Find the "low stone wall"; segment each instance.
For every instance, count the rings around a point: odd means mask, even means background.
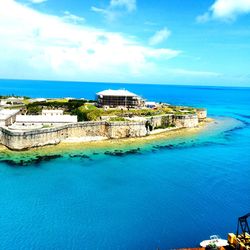
[[[195,115],[178,115],[174,116],[174,124],[176,127],[183,128],[190,128],[198,126],[199,120],[198,121],[198,117],[195,113]]]
[[[174,126],[178,128],[188,128],[198,126],[198,115],[182,115],[178,116],[172,115],[164,115],[162,116],[157,116],[148,118],[148,121],[132,122],[107,122],[103,121],[99,122],[83,122],[73,123],[54,128],[39,129],[28,131],[13,131],[7,128],[0,127],[0,143],[13,150],[21,150],[53,144],[57,144],[68,138],[81,138],[100,137],[109,139],[135,137],[142,137],[148,134],[146,122],[148,122],[153,129],[160,127]]]
[[[168,114],[170,115],[166,115],[154,116],[148,119],[148,120],[152,126],[153,129],[168,127],[175,126],[174,121],[174,117],[176,117],[172,114]]]
[[[147,135],[147,130],[145,124],[145,122],[115,122],[111,123],[108,123],[107,130],[107,137],[111,139],[125,138],[132,137],[142,137]]]
[[[171,114],[167,115],[155,116],[148,119],[148,120],[152,126],[153,129],[168,127],[189,128],[191,127],[195,127],[198,125],[199,119],[198,121],[198,117],[196,114],[190,115],[178,115]]]
[[[78,123],[74,123],[55,128],[42,129],[29,131],[12,131],[6,128],[0,128],[0,143],[13,150],[21,150],[53,144],[58,144],[63,140],[69,138],[92,137],[103,137],[109,139],[115,138],[138,137],[145,136],[147,133],[144,122],[128,123],[129,122],[118,123],[96,122],[80,122]]]

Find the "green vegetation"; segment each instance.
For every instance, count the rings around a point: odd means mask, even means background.
[[[42,128],[49,128],[53,126],[47,125],[43,125]]]
[[[108,120],[111,122],[120,122],[129,121],[127,120],[123,117],[113,117]]]
[[[128,110],[112,109],[105,110],[97,107],[93,104],[85,101],[84,100],[80,101],[75,101],[74,100],[67,102],[47,102],[27,104],[27,108],[28,112],[33,114],[40,113],[42,108],[57,108],[64,109],[65,113],[68,113],[72,115],[77,115],[79,121],[96,121],[101,120],[101,116],[118,116],[116,117],[110,118],[110,121],[125,121],[127,117],[139,116],[144,117],[150,117],[159,115],[170,114],[178,114],[182,115],[192,113],[194,113],[194,109],[192,108],[174,107],[176,106],[168,107],[161,107],[157,109],[132,109]],[[182,111],[185,110],[185,112]]]
[[[42,107],[40,106],[30,105],[32,106],[27,106],[27,114],[30,115],[37,115],[41,113],[42,111]]]
[[[163,125],[163,124],[160,126],[158,126],[153,129],[161,129],[172,128],[176,126],[172,124],[167,124]]]
[[[171,108],[173,113],[176,115],[181,115],[190,114],[194,114],[197,112],[195,111],[196,109],[192,107],[176,106],[169,106],[169,108]]]
[[[10,95],[3,95],[5,96],[1,95],[0,94],[0,99],[17,98],[31,99],[29,98],[31,97],[24,96],[20,96],[12,94]]]
[[[88,101],[84,100],[70,100],[66,102],[64,101],[56,101],[52,100],[54,101],[44,102],[37,102],[26,104],[27,114],[37,115],[41,113],[42,109],[63,109],[65,113],[71,114]]]
[[[111,117],[110,121],[124,121],[126,117],[140,116],[144,116],[149,117],[157,115],[163,115],[167,113],[170,113],[170,110],[168,108],[164,108],[155,110],[151,109],[133,109],[127,110],[111,109],[105,110],[101,108],[98,108],[92,104],[88,103],[86,103],[86,104],[78,108],[72,112],[70,113],[73,115],[77,115],[79,121],[96,121],[101,119],[101,116],[118,116],[114,118]]]
[[[24,101],[27,112],[27,114],[36,115],[41,114],[42,109],[63,109],[65,114],[77,115],[79,121],[96,121],[101,120],[101,116],[108,116],[112,117],[108,120],[115,122],[116,121],[126,121],[126,116],[131,118],[135,116],[148,117],[167,114],[174,114],[178,115],[191,114],[195,114],[195,108],[190,107],[176,106],[162,106],[158,108],[154,109],[128,109],[130,110],[111,109],[105,110],[101,108],[96,107],[94,101],[80,100],[74,100],[76,99],[68,100],[62,98],[39,102],[30,103],[27,96],[25,101]],[[168,123],[163,121],[161,127],[164,128],[168,126]]]
[[[73,115],[77,115],[78,117],[78,121],[95,121],[100,120],[101,115],[102,111],[102,109],[100,109],[93,105],[92,104],[86,103],[87,104],[83,105],[76,109],[72,112],[70,113]]]

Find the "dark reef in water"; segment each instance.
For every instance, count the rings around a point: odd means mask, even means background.
[[[189,147],[191,147],[196,144],[192,143],[193,144],[186,144],[186,142],[180,142],[182,143],[174,144],[158,145],[153,146],[153,150],[151,151],[155,150],[153,151],[165,149],[166,150],[181,149]]]
[[[136,148],[136,149],[127,150],[127,151],[120,150],[108,151],[104,152],[105,155],[116,156],[121,157],[134,154],[140,154],[140,148]]]
[[[29,166],[34,165],[38,165],[42,162],[46,162],[62,157],[61,155],[55,154],[57,155],[52,155],[36,156],[35,158],[31,158],[26,160],[22,160],[24,159],[18,161],[9,159],[0,160],[1,163],[4,163],[10,166],[16,167]]]
[[[189,148],[200,147],[207,147],[217,145],[227,145],[226,143],[214,142],[211,141],[199,142],[190,141],[189,143],[183,142],[176,144],[157,145],[153,146],[151,152],[157,152],[159,150],[180,150]]]
[[[87,155],[77,154],[75,155],[69,155],[70,158],[83,158],[87,159],[91,158]]]
[[[237,118],[235,119],[239,121],[244,125],[240,126],[237,126],[224,132],[223,134],[225,138],[230,138],[234,132],[239,131],[237,130],[242,130],[250,126],[250,122],[244,121],[246,120],[238,119]],[[250,116],[240,114],[236,113],[235,113],[236,115],[246,118],[250,118]]]
[[[90,156],[83,154],[70,154],[69,157],[72,158],[76,158],[87,159],[92,160],[90,157]]]
[[[243,118],[250,119],[250,115],[247,115],[238,113],[234,113],[234,114]]]

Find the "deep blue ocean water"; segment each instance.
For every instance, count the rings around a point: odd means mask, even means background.
[[[218,120],[215,128],[205,131],[198,135],[152,143],[141,148],[140,154],[127,154],[119,157],[100,153],[95,155],[88,151],[90,158],[70,158],[67,154],[60,158],[24,167],[14,167],[4,162],[0,162],[0,249],[166,249],[197,246],[203,240],[214,234],[218,234],[225,238],[229,232],[235,232],[238,217],[250,211],[250,88],[238,88],[179,86],[86,83],[0,80],[0,95],[9,94],[24,95],[34,97],[61,97],[65,96],[94,98],[94,93],[107,88],[125,88],[150,100],[162,101],[170,103],[207,107],[210,116]]]

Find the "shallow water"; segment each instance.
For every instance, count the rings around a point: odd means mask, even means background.
[[[197,105],[207,107],[211,116],[216,119],[217,124],[201,133],[174,139],[157,141],[143,145],[131,145],[125,149],[113,147],[106,149],[96,149],[88,151],[77,149],[66,152],[53,159],[42,159],[24,166],[12,165],[7,162],[0,162],[0,249],[158,249],[166,249],[195,246],[213,234],[219,234],[226,239],[228,232],[235,232],[238,217],[248,212],[250,208],[250,144],[250,119],[249,115],[250,101],[250,89],[239,89],[192,87],[144,86],[140,88],[144,96],[150,98],[154,88],[157,99],[172,103]],[[37,96],[35,90],[36,82],[29,82],[28,87],[30,92]],[[0,81],[0,92],[4,89],[10,88]],[[127,88],[136,92],[137,85],[129,85]],[[20,160],[24,155],[10,155],[8,159],[16,157]],[[0,159],[5,160],[6,155],[0,153]],[[18,93],[20,89],[12,87],[12,91]],[[90,92],[91,86],[85,88]],[[31,159],[29,154],[25,159]]]

